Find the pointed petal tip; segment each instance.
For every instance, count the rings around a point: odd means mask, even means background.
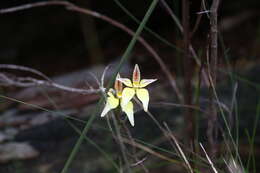
[[[101,119],[102,118],[107,114],[102,113],[101,115]]]
[[[150,84],[158,80],[156,79],[142,79],[140,82],[140,87],[143,87],[141,88],[145,87]]]
[[[125,106],[121,103],[122,110],[125,112],[131,125],[134,126],[134,117],[133,104],[130,100]]]
[[[101,117],[103,117],[111,110],[109,106],[108,105],[107,103],[101,114]]]
[[[133,83],[139,83],[141,79],[141,75],[140,70],[138,64],[136,64],[133,71],[132,79]]]

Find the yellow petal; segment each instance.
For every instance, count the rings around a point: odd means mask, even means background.
[[[149,98],[149,94],[147,89],[136,89],[136,93],[139,100],[142,102],[144,110],[145,111],[147,112],[148,110]]]
[[[122,104],[123,106],[127,105],[130,100],[134,97],[135,93],[135,89],[126,87],[126,88],[123,89],[122,96]]]
[[[110,88],[107,94],[108,94],[109,97],[114,97],[113,93],[116,92],[114,90]]]
[[[113,95],[109,97],[108,96],[106,104],[101,114],[101,117],[103,117],[112,109],[116,108],[119,104],[119,99],[115,98]]]
[[[111,108],[112,109],[116,108],[119,104],[119,99],[118,99],[114,97],[108,97],[107,100],[107,102]]]
[[[122,109],[126,114],[131,125],[134,126],[134,117],[133,104],[130,100],[127,105],[123,106],[121,102],[121,105]]]
[[[156,81],[158,79],[142,79],[140,82],[139,88],[140,87],[145,87],[150,84]]]
[[[118,80],[124,84],[125,85],[129,87],[132,87],[132,83],[130,79],[126,78],[119,78],[116,80]]]
[[[136,64],[134,68],[133,75],[132,77],[133,83],[138,84],[139,84],[141,77],[140,70],[138,64]]]

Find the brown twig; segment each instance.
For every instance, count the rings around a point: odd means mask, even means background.
[[[155,151],[139,143],[135,142],[134,143],[128,139],[126,138],[122,138],[122,142],[126,143],[130,145],[133,145],[138,148],[144,150],[142,151],[146,151],[146,152],[151,154],[163,160],[170,161],[168,162],[179,164],[183,164],[180,161],[170,158]]]
[[[210,33],[211,37],[210,50],[210,52],[211,68],[212,76],[214,84],[216,83],[216,74],[217,70],[218,56],[218,15],[217,13],[219,5],[219,0],[213,0],[213,2],[210,9]]]
[[[161,2],[163,6],[167,12],[171,17],[174,21],[181,32],[183,34],[184,31],[182,26],[180,22],[169,6],[165,0],[161,0]]]
[[[189,9],[190,11],[189,4],[189,0],[183,0],[182,3],[182,16],[184,43],[184,55],[183,62],[184,76],[184,80],[185,104],[188,105],[192,105],[192,90],[191,86],[192,72],[192,62],[191,55],[189,49],[189,45],[191,45],[190,36],[190,32],[189,13]],[[189,147],[194,148],[195,130],[195,118],[191,109],[186,109],[184,112],[184,116],[186,123],[187,121],[186,132],[187,137],[188,135],[188,140],[186,140],[186,146]]]
[[[27,4],[10,8],[4,9],[0,9],[0,14],[2,14],[14,12],[22,10],[24,10],[36,7],[45,6],[56,5],[60,5],[65,6],[66,9],[93,16],[109,23],[119,28],[127,33],[132,36],[134,35],[134,31],[133,31],[124,25],[118,22],[117,21],[99,13],[88,9],[82,8],[77,6],[72,3],[65,1],[47,1],[43,2],[39,2]],[[148,51],[155,59],[168,79],[171,85],[176,93],[178,99],[181,101],[183,100],[183,97],[176,83],[174,78],[171,74],[164,62],[163,63],[162,59],[150,45],[140,36],[139,35],[138,40]]]
[[[183,0],[182,3],[182,26],[179,21],[172,11],[171,9],[165,1],[166,0],[161,0],[162,4],[168,13],[175,22],[179,29],[183,35],[184,39],[184,54],[183,59],[184,79],[184,89],[185,87],[184,94],[184,104],[189,105],[191,105],[192,95],[191,91],[192,65],[191,53],[192,53],[194,58],[198,59],[195,52],[192,47],[190,39],[189,20],[189,0]],[[194,134],[194,118],[192,114],[192,110],[190,109],[186,109],[184,113],[185,113],[185,119],[188,124],[187,127],[186,131],[189,136],[189,142],[193,141],[195,135]]]
[[[197,30],[201,21],[202,14],[198,13],[200,14],[196,14],[198,15],[194,26],[192,30],[191,31],[191,36],[190,37],[192,38]],[[202,11],[203,7],[203,1],[201,1],[201,6],[200,8]]]
[[[43,80],[39,80],[34,78],[28,77],[18,77],[8,74],[4,73],[0,73],[0,85],[3,86],[8,86],[27,87],[44,86],[56,88],[64,91],[77,93],[80,94],[94,94],[103,91],[103,89],[102,88],[96,89],[91,88],[89,89],[80,89],[66,86],[58,84],[52,81]]]
[[[4,69],[15,70],[24,71],[36,74],[40,76],[49,81],[51,81],[51,79],[41,72],[35,69],[23,66],[11,64],[0,64],[0,69]]]
[[[210,75],[212,79],[211,88],[212,92],[211,97],[212,100],[211,105],[211,116],[209,117],[208,124],[208,128],[207,135],[209,140],[210,152],[209,152],[211,156],[215,156],[217,149],[214,139],[215,139],[215,135],[217,131],[215,124],[216,124],[217,120],[217,111],[213,99],[214,101],[214,91],[213,91],[216,85],[217,72],[218,56],[218,10],[220,1],[218,0],[213,0],[210,10],[210,36],[211,40],[210,45],[210,55],[209,53],[210,61]]]

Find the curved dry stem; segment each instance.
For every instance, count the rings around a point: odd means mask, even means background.
[[[0,86],[8,86],[27,87],[44,86],[56,88],[64,91],[82,94],[93,94],[98,93],[102,91],[102,88],[96,89],[91,88],[89,89],[82,89],[70,87],[58,84],[50,80],[39,80],[34,78],[28,77],[16,77],[12,75],[8,75],[5,73],[0,73]]]
[[[28,67],[18,65],[10,64],[0,64],[0,69],[5,69],[16,70],[30,72],[38,75],[49,81],[51,81],[51,79],[47,76],[41,72],[35,69]]]
[[[24,10],[36,7],[44,6],[57,5],[61,5],[66,7],[66,9],[93,16],[109,23],[118,28],[119,28],[127,33],[132,36],[134,35],[134,31],[133,31],[124,25],[120,23],[113,19],[94,11],[87,9],[82,8],[75,5],[69,2],[65,1],[47,1],[45,2],[39,2],[27,4],[10,8],[2,9],[0,9],[0,14],[2,14],[14,12],[22,10]],[[163,62],[161,58],[153,48],[140,36],[139,35],[138,40],[148,51],[155,59],[160,66],[162,70],[165,74],[174,90],[175,91],[178,98],[181,102],[183,101],[183,97],[176,83],[174,78],[164,62]]]

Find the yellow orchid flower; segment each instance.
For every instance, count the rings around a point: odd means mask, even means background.
[[[115,90],[111,88],[108,92],[107,95],[108,95],[107,99],[106,104],[101,114],[101,117],[103,117],[111,110],[117,108],[119,104],[120,104],[122,111],[125,112],[129,120],[131,125],[134,126],[134,118],[133,114],[134,114],[133,108],[133,104],[130,100],[127,104],[123,105],[121,99],[122,101],[122,94],[123,86],[122,82],[119,81],[120,76],[118,73],[114,86]]]
[[[134,96],[136,94],[138,99],[142,102],[144,110],[145,111],[147,112],[148,110],[149,98],[149,94],[148,90],[143,87],[145,87],[150,84],[156,81],[158,79],[142,79],[141,81],[141,76],[139,66],[136,64],[134,68],[132,79],[132,82],[130,79],[126,78],[119,78],[118,80],[122,82],[123,84],[127,86],[127,87],[123,89],[122,96],[122,103],[123,105],[127,105]]]

